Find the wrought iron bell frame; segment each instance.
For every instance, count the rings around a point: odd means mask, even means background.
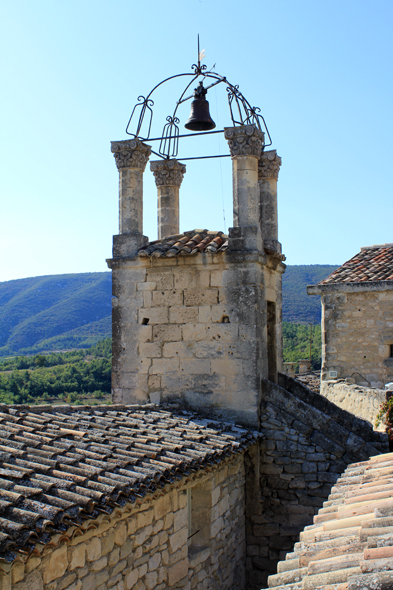
[[[202,82],[207,79],[213,81],[206,87],[206,91],[219,84],[225,83],[230,114],[233,126],[254,125],[263,132],[270,142],[262,147],[269,147],[273,143],[264,118],[260,112],[260,108],[252,106],[240,91],[238,85],[231,84],[226,77],[207,69],[207,65],[201,65],[198,39],[198,63],[191,66],[192,72],[177,74],[164,79],[155,86],[146,97],[140,95],[133,109],[126,128],[127,135],[149,142],[160,141],[158,152],[152,149],[152,153],[163,159],[176,158],[178,154],[180,138],[220,133],[224,133],[224,129],[180,134],[178,125],[181,121],[177,116],[177,111],[180,105],[194,97],[194,95],[185,96],[191,85],[202,76]],[[154,103],[151,97],[160,86],[172,80],[181,77],[192,77],[191,81],[187,84],[176,104],[173,114],[167,117],[160,137],[150,137],[153,118],[153,109]],[[180,160],[206,159],[231,156],[229,154],[187,157],[181,157]],[[133,119],[140,108],[139,117],[135,134],[129,131]],[[148,119],[148,131],[146,137],[141,136],[140,132],[146,115]]]

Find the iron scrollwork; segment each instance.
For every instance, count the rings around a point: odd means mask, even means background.
[[[164,159],[174,158],[178,156],[179,139],[183,137],[195,136],[216,133],[223,133],[223,130],[208,131],[180,134],[178,125],[181,121],[177,116],[178,107],[183,103],[193,98],[193,94],[185,96],[191,85],[201,76],[203,81],[207,80],[212,83],[204,87],[205,91],[221,83],[226,85],[228,102],[231,120],[234,127],[242,125],[254,125],[261,131],[265,133],[269,141],[264,147],[270,146],[272,141],[264,119],[260,112],[260,107],[252,107],[240,91],[239,86],[230,84],[227,78],[211,70],[207,72],[207,66],[200,63],[199,42],[198,38],[198,63],[191,66],[192,72],[178,74],[168,77],[155,86],[146,97],[140,95],[133,109],[126,128],[127,134],[142,141],[160,141],[158,152],[151,150],[156,155]],[[173,114],[166,117],[166,122],[160,137],[150,138],[152,124],[154,103],[151,96],[157,88],[169,81],[184,76],[192,78],[185,88],[176,104]],[[130,132],[130,125],[138,110],[140,111],[135,133]],[[221,157],[228,156],[230,154],[221,155],[181,158],[182,160]],[[140,133],[146,116],[147,118],[147,133],[144,138]]]

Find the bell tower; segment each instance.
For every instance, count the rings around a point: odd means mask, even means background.
[[[197,229],[181,232],[179,226],[179,191],[186,169],[181,159],[167,157],[150,163],[157,187],[158,219],[158,240],[151,242],[143,235],[142,217],[143,203],[143,175],[152,147],[139,137],[113,143],[112,148],[120,174],[119,193],[120,231],[113,241],[113,256],[108,262],[113,278],[113,351],[112,393],[114,402],[126,404],[175,401],[209,415],[258,428],[263,383],[267,379],[277,382],[277,372],[282,370],[281,281],[285,267],[277,233],[277,177],[281,160],[274,151],[265,151],[265,134],[256,115],[241,123],[223,129],[232,161],[233,187],[233,226],[227,235],[218,230]],[[200,89],[202,98],[194,97],[195,101],[206,101],[207,108],[194,105],[186,127],[199,130],[212,124],[205,95]],[[179,138],[175,115],[163,135],[173,147]],[[234,86],[232,101],[242,101],[243,107],[249,105]]]

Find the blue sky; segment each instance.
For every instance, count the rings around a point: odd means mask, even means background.
[[[205,65],[228,77],[264,115],[276,149],[283,160],[279,181],[279,235],[288,264],[341,264],[365,245],[393,242],[392,118],[393,4],[390,0],[250,0],[246,3],[232,0],[174,0],[145,2],[129,0],[4,1],[0,23],[0,43],[2,70],[0,160],[1,164],[0,281],[39,275],[107,270],[105,259],[111,257],[111,241],[118,224],[117,170],[110,149],[110,141],[126,139],[125,127],[138,94],[145,94],[162,78],[189,70],[196,59],[197,33],[206,52]],[[225,229],[232,225],[231,159],[223,159],[189,162],[180,193],[181,231],[194,228]],[[156,188],[148,166],[145,173],[144,234],[156,238]],[[221,127],[230,125],[224,84],[208,93],[213,120]],[[180,92],[176,83],[155,100],[154,121],[160,131]],[[211,154],[228,150],[223,136],[215,135],[194,148]],[[182,126],[189,115],[189,102],[180,113]]]

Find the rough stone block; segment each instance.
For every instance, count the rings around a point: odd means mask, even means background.
[[[154,325],[153,328],[153,340],[156,341],[168,342],[179,341],[182,339],[182,327],[179,325]]]
[[[76,578],[76,574],[74,573],[70,573],[70,574],[64,577],[63,579],[58,582],[57,587],[58,590],[63,590],[69,586],[74,582]]]
[[[173,306],[169,308],[169,319],[170,323],[177,324],[196,323],[198,319],[198,315],[199,311],[198,307]]]
[[[210,374],[210,361],[203,359],[185,359],[180,361],[180,370],[182,374],[190,375],[195,374]]]
[[[154,505],[154,514],[156,520],[162,519],[165,515],[172,516],[172,515],[167,513],[171,513],[172,509],[172,497],[171,499],[172,494],[166,494],[158,499],[157,499]],[[170,525],[166,522],[166,526],[168,529]]]
[[[209,341],[207,342],[198,342],[194,344],[193,349],[194,355],[198,358],[208,358],[210,359],[224,356],[226,352],[226,345],[224,342],[214,341]]]
[[[153,508],[151,509],[146,511],[140,512],[137,514],[137,525],[138,529],[152,524],[153,519],[154,515],[154,511]]]
[[[208,270],[204,271],[196,271],[194,268],[193,271],[188,271],[184,269],[176,269],[174,272],[174,283],[175,289],[179,289],[182,290],[194,288],[196,289],[209,288],[210,284],[210,273]]]
[[[94,561],[90,566],[90,570],[93,572],[97,572],[102,570],[107,567],[108,560],[106,556]]]
[[[152,292],[152,301],[154,306],[182,306],[184,302],[183,293],[182,291],[170,290],[164,291],[158,290]]]
[[[156,290],[156,284],[155,282],[151,282],[147,281],[145,282],[138,282],[137,285],[137,290],[140,291],[153,291],[155,288]]]
[[[168,569],[168,582],[169,586],[172,586],[181,580],[187,575],[188,571],[188,559],[183,559]]]
[[[150,525],[140,530],[134,535],[134,547],[138,547],[138,546],[143,544],[148,539],[152,532],[152,526]]]
[[[196,320],[200,323],[210,323],[212,314],[211,310],[211,306],[199,306],[198,315],[198,320]]]
[[[184,527],[187,526],[187,521],[188,517],[187,510],[184,508],[174,513],[174,518],[173,531],[175,532]]]
[[[214,305],[218,303],[218,289],[202,289],[198,288],[196,289],[184,289],[184,305],[189,306],[193,306]]]
[[[154,358],[160,358],[162,355],[161,343],[159,342],[155,342],[151,343],[143,343],[139,345],[139,356],[141,357]],[[140,363],[139,359],[138,360]]]
[[[168,290],[173,289],[174,284],[172,270],[170,269],[166,271],[153,269],[148,271],[147,279],[156,282],[156,290]]]
[[[202,324],[196,323],[198,324],[186,324],[182,326],[182,332],[183,340],[186,341],[197,342],[195,341],[205,340],[207,336],[207,329],[206,324]]]
[[[137,582],[139,578],[139,574],[137,569],[134,569],[126,576],[125,581],[125,586],[127,590],[131,590],[131,588],[133,588]]]
[[[187,527],[183,527],[183,528],[179,530],[173,534],[169,536],[169,544],[170,552],[172,553],[185,546],[187,541],[187,537],[188,531]]]
[[[46,565],[43,572],[43,579],[45,585],[56,579],[63,576],[68,566],[67,547],[65,544],[58,549],[53,552],[50,557],[49,561]]]
[[[163,375],[169,373],[173,371],[178,371],[180,366],[179,358],[163,358],[159,359],[153,359],[152,366],[150,372],[153,376],[154,374]]]
[[[156,307],[154,308],[147,308],[138,310],[138,323],[141,324],[148,320],[150,325],[163,324],[168,324],[168,307]]]
[[[165,343],[163,346],[163,357],[168,358],[177,357],[182,358],[193,357],[193,352],[190,343],[180,342],[172,342],[170,343]]]
[[[16,584],[11,586],[11,575],[7,574],[2,575],[0,579],[0,586],[1,590],[11,590],[12,586],[12,590],[43,590],[44,586],[42,577],[40,572],[34,571],[27,576],[24,580]]]

